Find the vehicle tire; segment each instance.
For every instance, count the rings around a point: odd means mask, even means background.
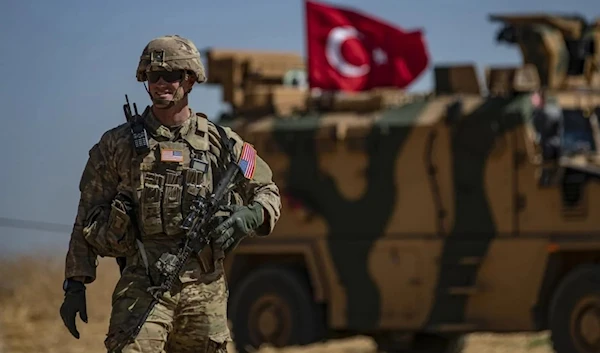
[[[313,299],[308,280],[297,271],[291,268],[270,266],[265,266],[254,270],[244,277],[231,291],[228,314],[232,325],[233,338],[237,352],[246,352],[253,349],[258,349],[262,344],[267,343],[277,347],[308,344],[318,341],[323,338],[325,331],[325,319],[323,307],[317,303]]]
[[[600,352],[600,265],[583,265],[570,272],[560,283],[554,293],[549,309],[549,327],[554,350],[558,353],[587,353]]]
[[[431,334],[421,333],[416,333],[411,346],[411,353],[459,353],[463,352],[465,344],[464,336],[462,334],[450,335]]]

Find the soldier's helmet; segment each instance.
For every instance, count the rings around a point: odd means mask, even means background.
[[[201,60],[200,54],[197,48],[191,40],[182,37],[178,35],[167,35],[152,39],[146,46],[141,55],[136,73],[136,77],[139,82],[143,82],[147,80],[146,72],[156,70],[165,70],[169,71],[184,70],[193,72],[196,78],[196,82],[201,83],[207,80],[204,66]]]

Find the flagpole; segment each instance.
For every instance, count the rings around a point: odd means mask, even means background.
[[[309,0],[302,0],[304,19],[303,24],[304,22],[304,30],[303,32],[304,36],[305,58],[305,69],[307,84],[307,89],[310,96],[311,90],[310,80],[309,73],[310,73],[309,60],[310,52],[309,54],[308,35],[308,18],[307,9]]]
[[[309,41],[309,33],[308,29],[309,25],[308,10],[308,4],[313,0],[303,0],[304,12],[304,41],[306,57],[305,58],[305,66],[307,83],[307,87],[308,95],[307,100],[309,103],[307,108],[314,107],[321,107],[322,103],[323,95],[332,93],[329,90],[325,91],[321,89],[318,89],[318,93],[313,97],[313,88],[311,85],[310,75],[311,71],[310,60],[311,54]]]

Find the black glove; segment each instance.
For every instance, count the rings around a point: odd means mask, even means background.
[[[79,332],[77,330],[75,322],[77,312],[80,312],[80,317],[86,324],[88,321],[86,303],[85,290],[86,290],[85,286],[82,282],[69,279],[67,279],[64,284],[65,296],[63,303],[60,308],[60,314],[63,322],[73,336],[78,339],[80,338]]]
[[[232,213],[229,217],[214,229],[212,236],[216,245],[220,246],[223,251],[233,250],[238,245],[240,241],[261,225],[264,221],[263,208],[259,202],[254,202],[247,206],[231,205],[224,208]]]

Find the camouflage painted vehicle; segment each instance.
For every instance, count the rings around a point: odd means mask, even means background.
[[[383,343],[394,343],[407,337],[415,349],[436,347],[441,351],[459,351],[463,334],[478,331],[502,332],[551,330],[553,343],[558,353],[600,352],[600,184],[596,182],[600,173],[598,116],[600,112],[600,24],[588,25],[578,18],[543,15],[491,16],[503,24],[497,40],[519,45],[525,62],[519,67],[493,67],[486,70],[487,93],[482,90],[473,65],[448,65],[435,67],[435,91],[425,96],[385,89],[353,95],[311,95],[305,86],[304,60],[296,54],[209,49],[206,56],[210,83],[223,86],[223,99],[231,105],[231,112],[220,121],[238,130],[270,164],[285,201],[283,214],[272,237],[246,239],[226,261],[231,293],[229,309],[238,350],[268,342],[278,346],[308,343],[327,337],[359,333],[371,335]]]

